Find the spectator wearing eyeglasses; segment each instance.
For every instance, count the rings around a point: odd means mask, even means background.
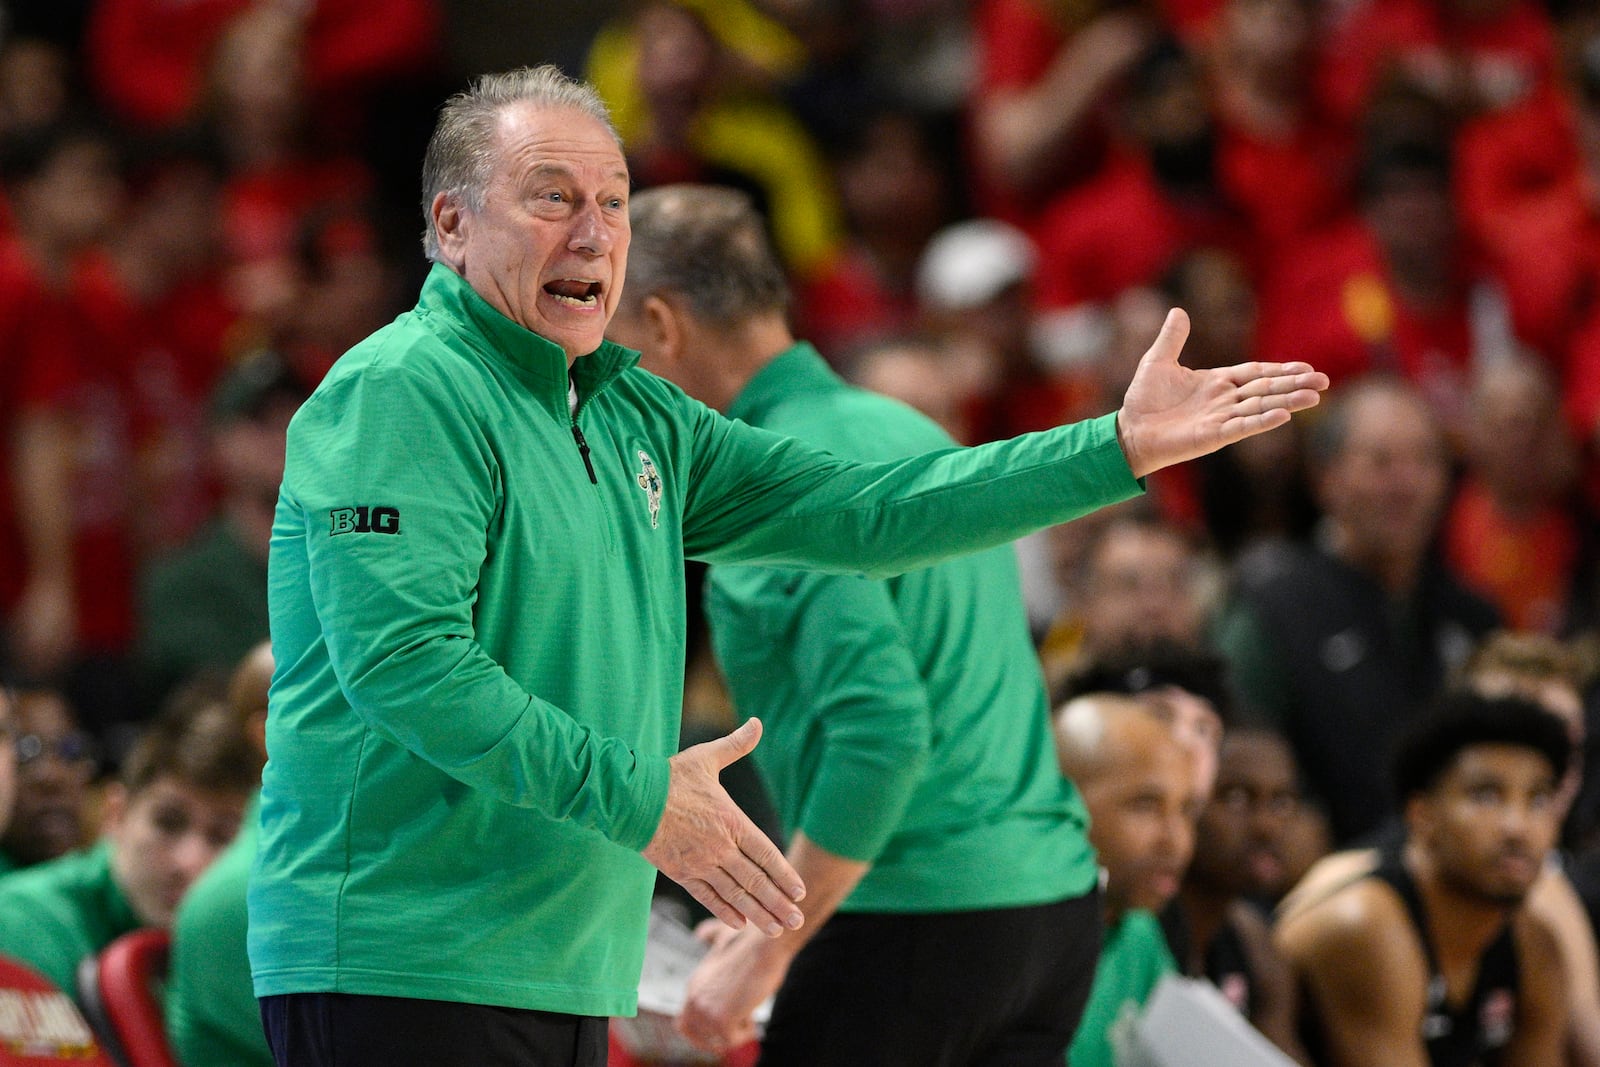
[[[81,729],[74,709],[57,690],[25,687],[12,692],[9,721],[12,725],[16,767],[15,800],[9,827],[0,819],[0,872],[28,867],[59,857],[87,843],[86,820],[90,784],[97,770],[97,752],[91,736]]]
[[[190,885],[232,839],[259,778],[261,757],[236,717],[216,701],[200,697],[172,706],[139,738],[123,762],[119,779],[105,789],[104,836],[98,844],[5,877],[0,883],[0,953],[25,962],[64,990],[74,988],[78,963],[123,934],[144,926],[168,927],[176,907]]]

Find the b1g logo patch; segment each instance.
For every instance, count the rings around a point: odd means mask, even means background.
[[[399,534],[400,530],[400,513],[398,508],[386,506],[362,506],[330,509],[330,536],[353,533]]]

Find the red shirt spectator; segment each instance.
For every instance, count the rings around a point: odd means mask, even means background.
[[[210,516],[217,498],[206,465],[206,413],[209,396],[224,367],[228,335],[238,318],[214,281],[195,277],[148,301],[132,291],[107,255],[95,252],[80,262],[73,281],[73,297],[87,349],[98,353],[102,374],[116,384],[127,410],[127,449],[132,462],[123,477],[131,478],[138,503],[131,516],[138,556],[146,557],[178,546]]]
[[[198,110],[213,50],[231,20],[253,6],[253,0],[100,0],[92,6],[87,35],[88,67],[106,104],[122,118],[150,128],[178,125]],[[317,98],[339,98],[362,92],[387,80],[416,73],[436,59],[442,19],[434,0],[320,0],[306,6],[305,47],[308,87]]]
[[[796,286],[794,297],[794,317],[798,331],[831,360],[846,360],[852,347],[909,330],[916,318],[915,302],[909,290],[892,287],[862,247],[848,245],[821,274]]]
[[[1354,125],[1360,118],[1377,84],[1395,69],[1430,92],[1469,111],[1497,110],[1512,106],[1552,81],[1558,52],[1549,14],[1535,0],[1495,0],[1480,12],[1452,11],[1452,7],[1467,7],[1459,0],[1369,0],[1356,6],[1336,24],[1326,43],[1322,82],[1323,94],[1332,114],[1345,124]]]
[[[1156,282],[1184,249],[1200,244],[1220,246],[1245,255],[1248,235],[1241,219],[1219,196],[1179,198],[1162,187],[1148,161],[1126,154],[1083,188],[1063,199],[1040,221],[1035,234],[1042,255],[1036,283],[1040,307],[1060,308],[1091,301],[1105,301],[1126,288]]]
[[[1459,191],[1463,214],[1507,288],[1519,335],[1559,362],[1565,360],[1572,333],[1600,289],[1600,186],[1600,87],[1576,93],[1548,91],[1505,113],[1482,118],[1466,129],[1458,140]]]
[[[1460,440],[1466,472],[1442,531],[1444,554],[1456,573],[1494,603],[1512,628],[1555,634],[1566,628],[1585,530],[1573,498],[1579,475],[1578,450],[1559,416],[1560,400],[1556,379],[1547,366],[1532,357],[1515,357],[1476,369],[1469,403],[1471,414]]]
[[[45,285],[22,247],[12,239],[0,240],[0,429],[0,561],[0,609],[9,614],[15,607],[26,580],[29,555],[20,524],[22,506],[13,483],[15,434],[25,415],[59,407],[72,388],[75,377],[70,360],[70,312],[64,302]]]
[[[1080,183],[1099,169],[1110,147],[1111,116],[1118,83],[1155,36],[1155,22],[1133,11],[1099,12],[1091,7],[1074,18],[1065,7],[1042,0],[981,0],[974,16],[979,55],[979,82],[971,115],[972,157],[976,162],[972,183],[980,213],[1024,226],[1059,192]]]
[[[1254,245],[1254,266],[1269,268],[1287,246],[1332,224],[1351,208],[1351,144],[1349,138],[1332,126],[1309,118],[1280,139],[1261,135],[1225,120],[1219,120],[1219,140],[1216,163],[1218,184],[1249,225]]]
[[[1378,241],[1367,223],[1356,221],[1331,234],[1307,240],[1290,256],[1263,292],[1261,316],[1261,357],[1268,360],[1302,359],[1328,374],[1335,387],[1373,370],[1399,374],[1419,385],[1435,404],[1453,412],[1459,408],[1472,348],[1468,285],[1463,277],[1450,286],[1448,297],[1431,306],[1421,306],[1398,291]]]
[[[1558,633],[1565,618],[1581,542],[1576,519],[1564,502],[1552,502],[1525,516],[1512,516],[1501,510],[1481,484],[1471,481],[1462,486],[1448,515],[1444,529],[1444,546],[1449,567],[1466,583],[1497,606],[1509,627],[1518,630]]]

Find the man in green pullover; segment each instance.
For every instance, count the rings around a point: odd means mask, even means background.
[[[1175,312],[1116,415],[977,450],[861,465],[723,417],[634,365],[638,355],[602,339],[621,292],[629,241],[627,163],[593,91],[548,67],[486,77],[445,105],[424,161],[425,247],[434,264],[416,308],[347,352],[292,422],[269,562],[269,610],[276,667],[270,698],[259,851],[249,888],[249,956],[270,1044],[280,1065],[604,1063],[606,1015],[634,1012],[654,865],[735,926],[750,920],[772,937],[801,924],[802,880],[719,787],[717,772],[755,747],[759,722],[676,755],[684,650],[683,558],[795,565],[884,577],[994,545],[1136,493],[1142,475],[1276,425],[1315,401],[1327,379],[1301,363],[1194,372],[1177,365],[1186,320]]]
[[[774,940],[748,928],[724,933],[693,979],[680,1025],[693,1040],[716,1050],[751,1038],[753,1010],[778,993],[761,1051],[763,1066],[856,1063],[924,1067],[995,1062],[1060,1066],[1086,998],[1101,937],[1096,867],[1082,801],[1057,767],[1041,670],[1031,642],[1014,551],[1000,546],[887,580],[768,567],[718,566],[709,571],[706,604],[714,649],[741,719],[760,718],[767,733],[755,757],[790,836],[788,858],[807,885],[804,928]],[[891,460],[955,446],[931,420],[896,401],[846,385],[808,344],[795,342],[786,323],[788,287],[759,215],[745,194],[713,186],[666,186],[633,197],[629,282],[609,336],[641,351],[643,365],[724,414],[860,461]]]

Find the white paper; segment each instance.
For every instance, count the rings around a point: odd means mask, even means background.
[[[1119,1067],[1296,1067],[1293,1061],[1255,1029],[1210,982],[1170,975],[1161,980],[1132,1029],[1131,1040],[1126,1048],[1119,1050]]]
[[[618,1018],[612,1023],[618,1038],[630,1054],[647,1059],[694,1064],[717,1062],[717,1056],[698,1050],[673,1029],[673,1021],[685,1005],[687,981],[709,949],[694,934],[671,904],[658,901],[652,905],[645,956],[638,991],[639,1015],[634,1018]],[[755,1016],[758,1031],[770,1015],[771,1000],[758,1007]]]

